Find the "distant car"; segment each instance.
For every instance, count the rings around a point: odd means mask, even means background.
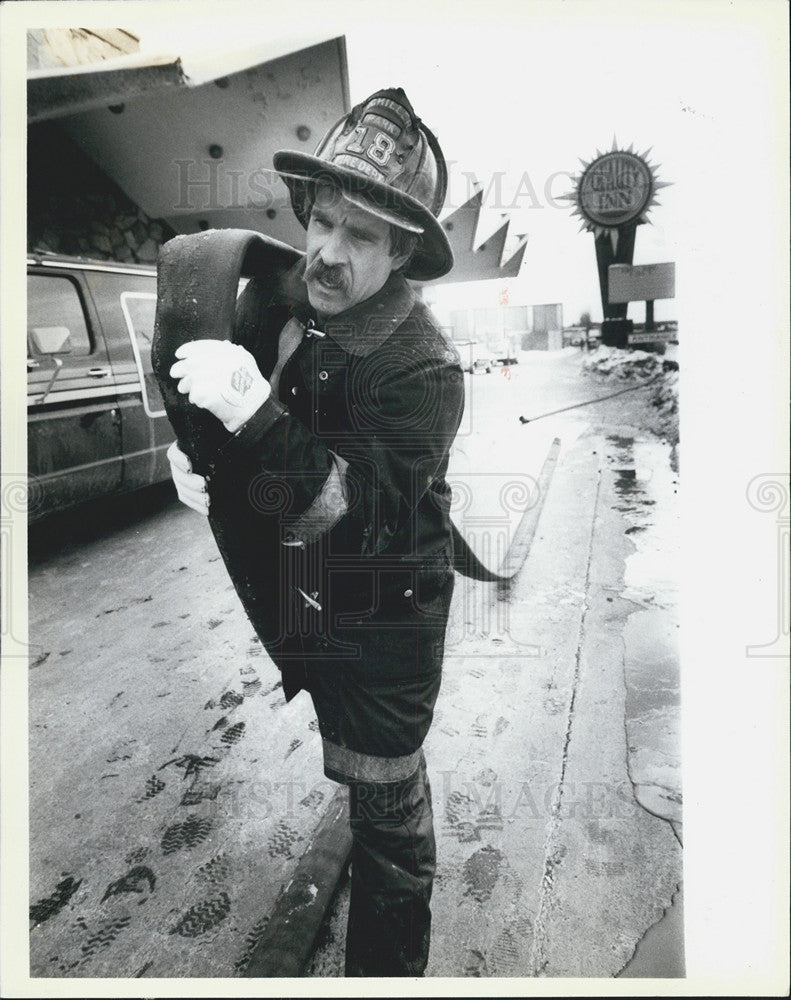
[[[473,374],[485,372],[486,373],[490,373],[494,364],[493,360],[490,358],[476,358],[474,361],[472,370]]]
[[[588,350],[594,350],[599,346],[601,338],[601,332],[600,328],[594,328],[592,327],[588,330],[587,343]],[[585,347],[585,335],[583,330],[582,339],[578,346]]]

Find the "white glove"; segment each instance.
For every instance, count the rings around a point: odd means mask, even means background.
[[[190,402],[209,411],[221,421],[229,432],[234,433],[250,418],[268,397],[271,391],[270,385],[261,374],[253,357],[245,348],[227,341],[211,340],[199,340],[183,344],[174,353],[179,360],[170,369],[170,376],[180,379],[177,387],[179,392],[188,394]]]
[[[208,516],[209,510],[209,498],[205,478],[193,472],[189,458],[178,446],[175,440],[167,450],[167,457],[170,463],[172,478],[176,487],[178,498],[186,505],[204,516]]]

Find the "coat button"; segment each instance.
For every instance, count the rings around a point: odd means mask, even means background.
[[[404,596],[405,598],[409,598],[413,596],[413,590],[411,589],[406,589],[404,592]]]
[[[321,381],[326,381],[328,377],[328,375],[327,371],[323,370],[321,371],[320,371],[318,376]]]
[[[299,387],[296,386],[292,387],[291,392],[292,396],[296,396],[298,392],[298,388]]]

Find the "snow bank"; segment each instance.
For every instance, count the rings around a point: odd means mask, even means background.
[[[618,403],[634,422],[674,445],[679,441],[678,369],[669,362],[665,363],[660,355],[638,350],[630,351],[601,345],[583,360],[582,371],[586,374],[603,378],[609,381],[615,379],[636,384],[657,378],[649,390],[629,396],[620,396]]]
[[[638,350],[630,351],[601,345],[584,359],[583,366],[583,372],[616,377],[624,379],[631,378],[638,378],[643,379],[654,376],[663,370],[662,358],[657,354]]]

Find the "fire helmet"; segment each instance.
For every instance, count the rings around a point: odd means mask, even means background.
[[[313,155],[293,150],[280,150],[273,155],[274,168],[289,188],[293,210],[303,227],[307,228],[309,213],[307,190],[309,183],[324,180],[338,185],[348,201],[403,229],[420,235],[420,243],[404,269],[405,276],[417,280],[429,280],[446,274],[453,267],[453,256],[446,234],[436,219],[444,202],[447,186],[447,167],[436,137],[419,119],[401,87],[379,90],[359,104],[332,126],[319,143]]]

